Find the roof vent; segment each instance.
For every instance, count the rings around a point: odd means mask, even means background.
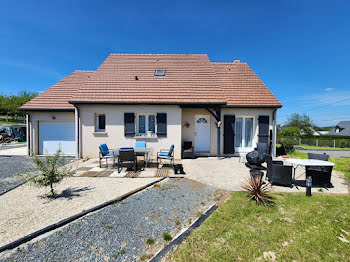
[[[155,76],[165,76],[165,74],[166,70],[164,69],[156,69],[154,75]]]
[[[240,60],[234,60],[234,63],[240,63]]]
[[[136,77],[135,75],[135,80],[139,80],[137,75]]]

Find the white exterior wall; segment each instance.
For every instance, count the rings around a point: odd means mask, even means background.
[[[30,128],[29,132],[30,140],[29,142],[31,151],[35,154],[39,154],[39,123],[40,121],[51,122],[75,122],[75,113],[73,112],[50,112],[44,111],[46,112],[28,112],[28,115],[30,119]],[[76,143],[77,141],[77,136],[76,138]]]
[[[124,147],[135,146],[136,140],[141,140],[146,141],[148,147],[152,148],[152,158],[156,158],[156,153],[160,151],[160,149],[169,149],[171,144],[175,145],[174,155],[176,159],[181,159],[181,109],[179,106],[167,105],[100,105],[79,105],[80,115],[81,129],[80,133],[81,137],[81,157],[86,158],[94,158],[98,157],[99,149],[99,144],[106,143],[110,149]],[[167,136],[158,138],[145,138],[125,137],[124,132],[124,113],[167,113]],[[95,113],[103,113],[106,117],[106,132],[104,133],[95,132]]]
[[[216,120],[208,111],[204,109],[190,108],[184,108],[182,111],[182,141],[192,141],[194,147],[195,145],[195,115],[210,115],[210,139],[210,153],[195,153],[198,155],[217,155],[217,133]],[[220,145],[221,154],[223,154],[224,146],[224,115],[235,115],[236,117],[243,116],[252,116],[254,119],[254,132],[253,147],[256,147],[256,143],[258,142],[258,119],[259,115],[264,115],[269,116],[270,125],[269,126],[270,130],[273,130],[273,115],[274,109],[270,108],[222,108],[221,117],[221,147]],[[187,123],[189,123],[189,127],[184,126]],[[273,142],[273,146],[276,144]]]
[[[221,121],[222,121],[221,132],[221,152],[223,155],[224,139],[224,133],[223,135],[224,126],[223,128],[224,115],[235,115],[235,117],[244,116],[252,116],[254,119],[254,128],[255,134],[254,132],[253,147],[255,148],[258,141],[258,135],[259,131],[258,122],[258,118],[260,115],[263,116],[269,116],[269,130],[273,130],[273,115],[274,109],[272,108],[222,108]],[[216,145],[218,143],[215,143],[215,147]]]

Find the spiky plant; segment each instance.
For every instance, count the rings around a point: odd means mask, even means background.
[[[246,179],[246,183],[242,185],[242,189],[246,192],[247,196],[250,200],[255,200],[255,201],[257,205],[266,204],[272,204],[273,202],[273,197],[269,192],[271,185],[270,183],[266,183],[261,180],[259,176],[255,177],[250,176],[250,178]]]

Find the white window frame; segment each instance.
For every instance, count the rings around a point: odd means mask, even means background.
[[[104,113],[95,113],[95,132],[106,132],[106,114]],[[103,115],[105,116],[105,129],[100,129],[99,126],[99,116],[100,116]]]
[[[136,116],[137,119],[136,124],[136,135],[139,136],[148,136],[149,122],[149,116],[152,115],[154,116],[155,120],[155,132],[151,134],[153,135],[151,136],[156,136],[157,130],[157,114],[155,113],[137,113]],[[139,130],[139,116],[140,116],[143,115],[145,116],[145,133],[140,133]]]
[[[256,133],[256,128],[255,123],[256,121],[255,116],[247,115],[239,115],[235,117],[238,118],[242,118],[242,145],[245,145],[245,119],[248,118],[252,118],[253,120],[253,125],[252,123],[253,129],[252,142],[252,146],[250,147],[244,147],[246,146],[237,147],[235,144],[235,151],[239,153],[242,152],[249,152],[253,150],[254,150],[255,141]],[[234,137],[234,141],[236,145],[236,137]],[[236,131],[235,129],[235,133],[236,135]]]

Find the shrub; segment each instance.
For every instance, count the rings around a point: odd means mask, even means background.
[[[286,137],[282,137],[280,140],[280,142],[286,154],[287,154],[294,151],[294,144],[296,144],[296,140],[294,138]]]
[[[155,242],[153,238],[149,238],[146,240],[146,244],[149,245],[153,245]]]
[[[242,188],[246,193],[248,198],[255,201],[257,205],[264,204],[269,204],[273,203],[273,197],[269,192],[270,187],[270,183],[266,183],[261,180],[259,176],[255,178],[251,176],[250,178],[246,180],[246,184],[243,185]]]
[[[288,137],[299,138],[301,133],[301,130],[297,127],[289,126],[291,127],[286,127],[279,132],[279,135],[283,137]]]
[[[171,241],[172,240],[172,236],[168,233],[164,233],[163,235],[163,239],[166,241]]]
[[[62,167],[64,164],[64,157],[61,156],[61,151],[59,148],[53,156],[40,157],[33,155],[34,164],[38,169],[40,173],[25,173],[23,179],[26,183],[28,181],[34,185],[40,187],[50,187],[51,196],[55,198],[54,185],[60,182],[67,177],[73,176],[75,172]]]

